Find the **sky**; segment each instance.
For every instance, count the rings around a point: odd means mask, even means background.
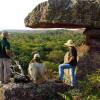
[[[46,0],[0,0],[0,30],[11,29],[26,29],[24,24],[24,20],[25,18],[28,14],[29,13],[33,10],[33,8],[39,4],[40,3],[44,1],[48,1]]]

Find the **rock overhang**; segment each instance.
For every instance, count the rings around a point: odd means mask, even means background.
[[[86,27],[87,29],[87,27],[96,28],[100,28],[100,1],[98,0],[49,0],[40,4],[34,9],[33,10],[25,19],[25,25],[26,27],[37,28],[82,28]]]

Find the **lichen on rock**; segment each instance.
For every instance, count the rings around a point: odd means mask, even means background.
[[[48,27],[50,28],[55,27],[62,28],[60,27],[67,28],[70,26],[71,28],[75,28],[72,26],[85,27],[90,27],[99,28],[100,26],[100,1],[98,0],[49,0],[40,4],[34,9],[33,10],[25,19],[25,24],[27,27],[38,28],[44,27],[44,28]],[[58,25],[59,23],[59,27]]]

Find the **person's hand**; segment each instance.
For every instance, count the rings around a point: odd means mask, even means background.
[[[7,56],[11,57],[12,55],[12,54],[11,50],[7,49],[6,48],[6,52]]]

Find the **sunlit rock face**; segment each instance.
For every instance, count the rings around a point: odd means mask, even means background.
[[[51,28],[55,28],[53,27],[60,28],[79,28],[84,27],[99,28],[100,26],[100,1],[98,0],[49,0],[40,4],[35,8],[34,8],[32,12],[28,14],[28,15],[25,19],[25,25],[26,27],[37,28],[49,28],[47,27]]]

